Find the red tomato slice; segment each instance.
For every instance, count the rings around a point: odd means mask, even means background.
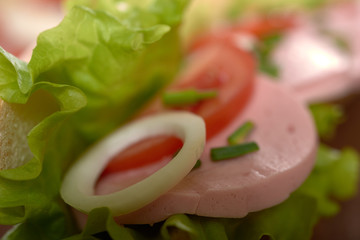
[[[234,117],[241,113],[250,97],[254,86],[255,70],[255,64],[253,58],[249,53],[223,42],[215,42],[202,47],[191,55],[185,70],[170,89],[186,89],[193,88],[201,90],[212,89],[216,89],[218,94],[215,98],[204,100],[194,105],[180,108],[183,110],[191,111],[203,117],[206,124],[207,136],[208,139],[214,136],[231,122]],[[117,172],[146,165],[160,160],[164,157],[173,154],[181,147],[181,143],[176,139],[172,137],[161,138],[142,141],[128,149],[120,153],[110,161],[103,174]],[[170,109],[157,105],[156,110],[158,112]]]
[[[215,135],[230,123],[232,119],[242,111],[251,95],[254,83],[255,73],[255,64],[253,58],[250,54],[231,45],[224,43],[212,43],[200,49],[193,55],[191,60],[188,65],[190,65],[186,71],[171,88],[176,89],[187,89],[194,88],[200,90],[211,90],[215,89],[217,92],[217,97],[202,101],[192,106],[182,108],[182,110],[187,110],[195,113],[203,118],[206,124],[207,136],[207,140]]]
[[[217,42],[221,41],[226,42],[233,44],[234,43],[234,39],[238,34],[250,35],[259,40],[269,35],[274,34],[279,32],[283,32],[293,28],[296,26],[296,17],[293,15],[281,15],[277,16],[270,16],[260,17],[250,21],[240,23],[230,27],[221,29],[212,33],[210,38],[209,35],[201,36],[191,44],[190,48],[189,46],[190,51],[200,48],[205,45],[209,44],[209,42]]]
[[[243,31],[248,32],[252,34],[261,39],[262,38],[267,36],[267,35],[285,31],[295,27],[296,23],[295,16],[291,15],[283,15],[279,16],[266,16],[247,23],[232,27],[232,31]]]
[[[126,171],[127,170],[144,166],[160,160],[165,158],[174,156],[178,150],[182,147],[182,141],[176,137],[170,136],[158,136],[154,137],[148,138],[142,140],[137,143],[132,145],[122,152],[114,157],[109,163],[103,173],[105,175],[114,172]]]

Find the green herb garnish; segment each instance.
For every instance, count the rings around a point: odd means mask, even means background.
[[[200,159],[198,159],[193,168],[194,169],[196,169],[200,167],[202,163]]]
[[[254,127],[254,126],[253,122],[249,121],[247,121],[237,129],[229,136],[227,140],[229,145],[233,145],[241,143],[243,143],[245,139],[253,129]]]
[[[163,95],[163,102],[165,105],[178,106],[184,106],[194,104],[202,100],[213,98],[217,96],[217,91],[215,90],[204,90],[188,89],[186,90],[173,91],[165,92]]]
[[[217,161],[234,158],[237,157],[259,150],[259,146],[254,142],[247,142],[249,143],[245,143],[229,146],[220,147],[216,148],[212,148],[210,152],[211,157],[212,161]]]
[[[259,66],[258,66],[260,71],[269,75],[270,76],[274,77],[278,77],[279,75],[279,71],[278,66],[275,65],[271,58],[271,55],[276,46],[278,45],[282,38],[282,34],[278,33],[274,33],[276,34],[271,34],[262,38],[261,39],[259,43],[255,45],[254,51],[258,60]]]

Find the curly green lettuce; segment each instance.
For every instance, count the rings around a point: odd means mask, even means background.
[[[3,239],[60,239],[73,235],[76,230],[70,211],[59,196],[59,190],[64,173],[70,164],[92,143],[129,120],[165,86],[172,80],[181,63],[181,49],[178,34],[178,26],[186,6],[187,0],[163,1],[148,1],[146,5],[140,5],[133,1],[121,1],[129,7],[114,12],[77,5],[72,8],[59,25],[40,34],[37,40],[37,45],[28,64],[16,58],[0,47],[0,97],[9,104],[22,105],[37,115],[36,109],[56,103],[57,109],[38,123],[28,134],[28,144],[34,157],[26,163],[19,167],[0,171],[0,225],[16,225]],[[32,106],[30,99],[39,92],[46,92],[50,97],[44,98],[42,106]],[[115,5],[117,1],[102,1]],[[129,15],[133,19],[128,22]]]

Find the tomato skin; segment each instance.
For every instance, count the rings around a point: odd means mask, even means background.
[[[183,110],[190,111],[202,117],[205,120],[207,139],[212,138],[228,125],[233,119],[243,111],[252,94],[255,82],[255,69],[256,69],[254,57],[250,53],[235,46],[229,42],[225,41],[218,41],[215,38],[214,41],[209,41],[195,49],[189,55],[187,63],[184,70],[169,88],[169,90],[193,89],[202,90],[217,90],[217,97],[201,101],[191,106],[178,107],[174,110]],[[138,142],[132,149],[128,149],[120,153],[112,159],[106,168],[104,174],[122,171],[147,165],[160,160],[166,156],[170,156],[178,149],[183,146],[172,137],[167,137]],[[159,104],[159,98],[157,103],[150,107],[143,115],[151,114],[175,109]]]
[[[272,34],[286,31],[296,27],[297,23],[296,16],[292,15],[280,15],[278,16],[270,16],[260,17],[253,20],[236,24],[230,27],[224,28],[202,36],[199,36],[189,47],[189,51],[191,52],[199,48],[212,42],[225,42],[234,45],[234,40],[237,35],[250,36],[257,40],[260,40]]]
[[[207,45],[192,54],[184,72],[179,77],[169,89],[176,90],[194,88],[199,90],[212,89],[216,89],[218,93],[216,98],[201,101],[194,105],[176,109],[191,111],[203,117],[206,125],[207,139],[212,138],[231,122],[244,108],[251,96],[255,81],[255,63],[252,55],[231,45],[221,42]],[[125,150],[112,159],[106,168],[104,174],[113,173],[147,165],[160,160],[167,156],[170,157],[182,146],[174,137],[167,136],[156,139],[142,141],[137,144],[131,149]],[[174,109],[159,104],[150,107],[152,113],[160,112]]]
[[[255,63],[251,54],[229,44],[223,43],[212,43],[199,50],[198,55],[194,57],[189,64],[191,65],[187,71],[189,71],[179,78],[171,88],[178,89],[183,89],[194,88],[200,90],[217,90],[217,97],[210,99],[204,100],[193,106],[181,108],[202,116],[206,124],[207,139],[212,138],[231,122],[244,108],[252,93],[255,81]],[[209,55],[202,60],[205,54]]]
[[[295,16],[291,15],[282,15],[278,16],[266,16],[244,24],[232,27],[232,31],[243,31],[248,32],[254,35],[258,38],[260,39],[269,35],[279,32],[283,32],[293,28],[296,26],[296,20]]]
[[[141,167],[167,157],[171,158],[181,148],[183,143],[179,138],[172,136],[154,136],[156,137],[147,138],[140,141],[132,145],[117,155],[112,158],[107,166],[103,172],[103,175],[109,174],[115,172],[125,171],[131,169]]]

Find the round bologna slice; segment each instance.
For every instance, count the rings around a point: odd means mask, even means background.
[[[153,202],[139,210],[116,218],[119,223],[130,224],[137,224],[154,223],[165,219],[174,214],[181,213],[194,214],[203,216],[239,218],[247,215],[248,213],[268,208],[282,202],[305,180],[312,168],[314,161],[317,142],[314,126],[311,118],[305,106],[292,97],[292,94],[268,80],[259,79],[256,84],[254,94],[244,112],[237,117],[226,129],[206,143],[204,151],[201,157],[202,165],[192,171],[176,186]],[[219,162],[212,162],[210,158],[210,149],[216,147],[227,145],[227,137],[238,127],[249,120],[254,122],[256,127],[247,140],[257,142],[261,150],[245,156]],[[96,189],[96,194],[105,194],[116,191],[122,187],[123,173],[118,173],[100,179]]]
[[[350,56],[340,49],[332,40],[329,36],[319,32],[313,24],[315,23],[305,20],[295,28],[287,32],[273,53],[273,59],[275,63],[279,68],[279,78],[282,83],[295,90],[295,93],[303,100],[309,103],[327,101],[339,98],[344,96],[350,92],[355,84],[353,79],[350,74],[351,66],[351,60]]]
[[[340,3],[326,8],[316,13],[316,18],[307,16],[303,16],[299,21],[297,27],[287,32],[279,45],[275,50],[273,54],[273,58],[280,70],[280,81],[286,85],[294,89],[298,96],[308,103],[330,101],[344,97],[360,89],[360,43],[358,40],[360,36],[360,3],[356,1],[350,2]]]
[[[322,22],[325,28],[333,34],[340,37],[340,40],[344,40],[347,45],[348,49],[348,53],[351,59],[351,67],[350,71],[351,77],[355,82],[355,90],[359,90],[360,86],[360,40],[359,42],[360,34],[360,1],[344,1],[346,2],[341,2],[330,7],[323,9],[322,14]]]
[[[7,51],[16,56],[20,56],[24,50],[26,50],[27,46],[35,41],[39,33],[56,25],[62,20],[64,14],[61,8],[60,1],[36,0],[13,0],[11,1],[0,1],[0,45]]]

